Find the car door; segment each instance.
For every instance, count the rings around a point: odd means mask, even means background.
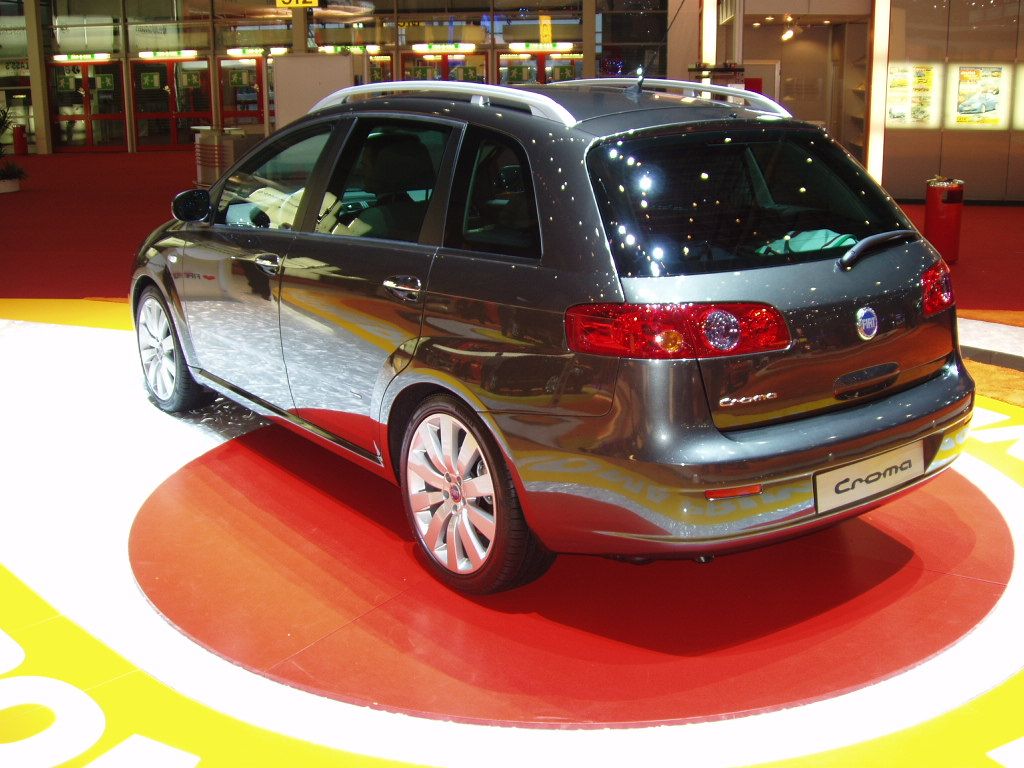
[[[331,139],[334,122],[324,121],[284,133],[233,171],[216,192],[212,221],[191,225],[183,231],[180,262],[173,271],[199,366],[209,377],[251,399],[261,400],[283,410],[291,407],[292,403],[281,353],[279,322],[279,273],[282,261],[292,246],[296,222],[303,210],[305,191],[317,162]]]
[[[443,209],[458,130],[455,124],[409,118],[360,117],[354,126],[318,204],[307,215],[306,231],[284,261],[281,290],[281,332],[283,353],[297,415],[338,438],[351,450],[372,461],[379,461],[378,428],[371,406],[375,397],[407,363],[420,331],[424,288],[443,228]]]

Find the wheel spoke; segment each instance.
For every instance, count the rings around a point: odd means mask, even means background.
[[[487,548],[478,539],[476,532],[470,524],[466,516],[461,516],[458,520],[457,526],[460,540],[462,547],[474,570],[482,564],[487,554]]]
[[[477,499],[494,495],[493,482],[490,474],[485,474],[480,476],[469,478],[463,481],[462,486],[462,493],[466,499]]]
[[[462,432],[461,425],[454,419],[445,415],[440,418],[440,443],[443,465],[444,469],[452,474],[456,473],[455,461],[459,437]]]
[[[448,520],[446,528],[446,538],[447,542],[446,555],[447,565],[450,571],[457,573],[460,571],[458,549],[459,535],[457,531],[457,520],[453,517]]]
[[[467,504],[467,518],[469,524],[489,541],[493,541],[495,533],[495,523],[493,515],[472,504]]]
[[[414,512],[421,512],[429,510],[444,501],[444,497],[441,491],[423,490],[425,491],[414,492],[409,495],[411,507]]]
[[[433,469],[440,475],[443,475],[447,469],[439,437],[439,428],[435,428],[431,423],[425,422],[419,429],[417,434],[422,436],[422,447],[426,457],[432,465]],[[440,484],[435,487],[441,487]]]
[[[475,463],[479,460],[480,456],[479,446],[471,434],[467,434],[461,447],[455,467],[458,475],[462,477],[466,477]]]
[[[434,514],[430,520],[429,524],[423,532],[423,537],[424,541],[431,550],[435,552],[440,551],[444,542],[445,532],[452,518],[452,511],[449,503],[445,502]]]
[[[174,383],[174,379],[173,368],[169,366],[165,362],[160,368],[160,382],[161,386],[158,395],[163,400],[168,399],[173,391]]]
[[[409,472],[417,477],[425,483],[426,487],[439,490],[445,487],[445,481],[443,477],[433,465],[426,450],[418,450],[414,453],[411,449],[407,465]]]

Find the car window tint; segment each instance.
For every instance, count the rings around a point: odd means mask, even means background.
[[[657,276],[733,271],[837,257],[867,236],[910,226],[905,217],[861,167],[831,140],[816,131],[766,127],[758,130],[698,131],[618,139],[595,146],[588,155],[588,168],[620,275]]]
[[[295,226],[296,218],[308,179],[330,136],[331,124],[320,124],[308,130],[292,133],[271,144],[266,150],[259,153],[234,172],[225,183],[217,207],[216,222],[233,226],[289,229]]]
[[[538,223],[529,167],[523,149],[513,139],[474,128],[466,140],[459,163],[445,242],[448,247],[505,255],[540,258]]]
[[[361,119],[348,141],[319,205],[316,232],[416,242],[437,180],[437,173],[451,128],[411,121]]]

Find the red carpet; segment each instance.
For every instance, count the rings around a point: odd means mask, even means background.
[[[597,725],[692,720],[783,707],[867,685],[911,667],[958,640],[990,610],[1005,588],[1013,558],[1008,532],[999,513],[979,490],[954,472],[860,519],[785,544],[719,559],[707,566],[672,561],[639,567],[597,558],[564,555],[542,579],[515,592],[473,599],[455,594],[427,576],[408,532],[396,488],[278,427],[269,427],[222,445],[174,474],[150,496],[135,520],[128,550],[137,581],[158,610],[190,637],[224,657],[267,677],[337,699],[434,717],[505,723]]]
[[[69,154],[16,158],[30,174],[20,193],[0,195],[0,227],[5,245],[0,254],[0,298],[51,298],[124,297],[135,252],[146,235],[169,216],[169,205],[175,193],[192,186],[196,174],[192,152],[157,152],[153,153]],[[1024,257],[1024,240],[1018,235],[1024,224],[1024,207],[998,206],[966,206],[964,214],[960,262],[953,269],[960,309],[1003,312],[1024,311],[1018,282],[1006,276],[1020,273]],[[923,226],[923,205],[905,205],[905,209],[919,227]]]
[[[135,255],[144,238],[159,224],[170,218],[170,203],[176,193],[194,185],[195,161],[192,152],[161,152],[157,153],[71,154],[14,158],[29,173],[20,192],[0,195],[0,230],[5,242],[0,254],[0,298],[126,298]]]

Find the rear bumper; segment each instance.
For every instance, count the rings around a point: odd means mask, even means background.
[[[800,534],[861,513],[934,477],[954,461],[965,439],[973,405],[973,382],[956,358],[936,377],[910,390],[868,404],[789,423],[727,433],[708,427],[686,427],[682,424],[711,424],[703,396],[692,401],[662,404],[663,418],[652,417],[650,391],[637,393],[635,377],[620,376],[614,407],[606,417],[572,420],[491,414],[513,465],[523,497],[523,509],[534,532],[554,551],[628,556],[689,557],[743,549]],[[924,473],[910,482],[819,515],[814,492],[814,475],[919,441],[923,445]],[[761,484],[760,494],[731,499],[706,500],[706,490]],[[685,363],[665,366],[671,379],[695,375]],[[640,396],[644,406],[629,407]]]

